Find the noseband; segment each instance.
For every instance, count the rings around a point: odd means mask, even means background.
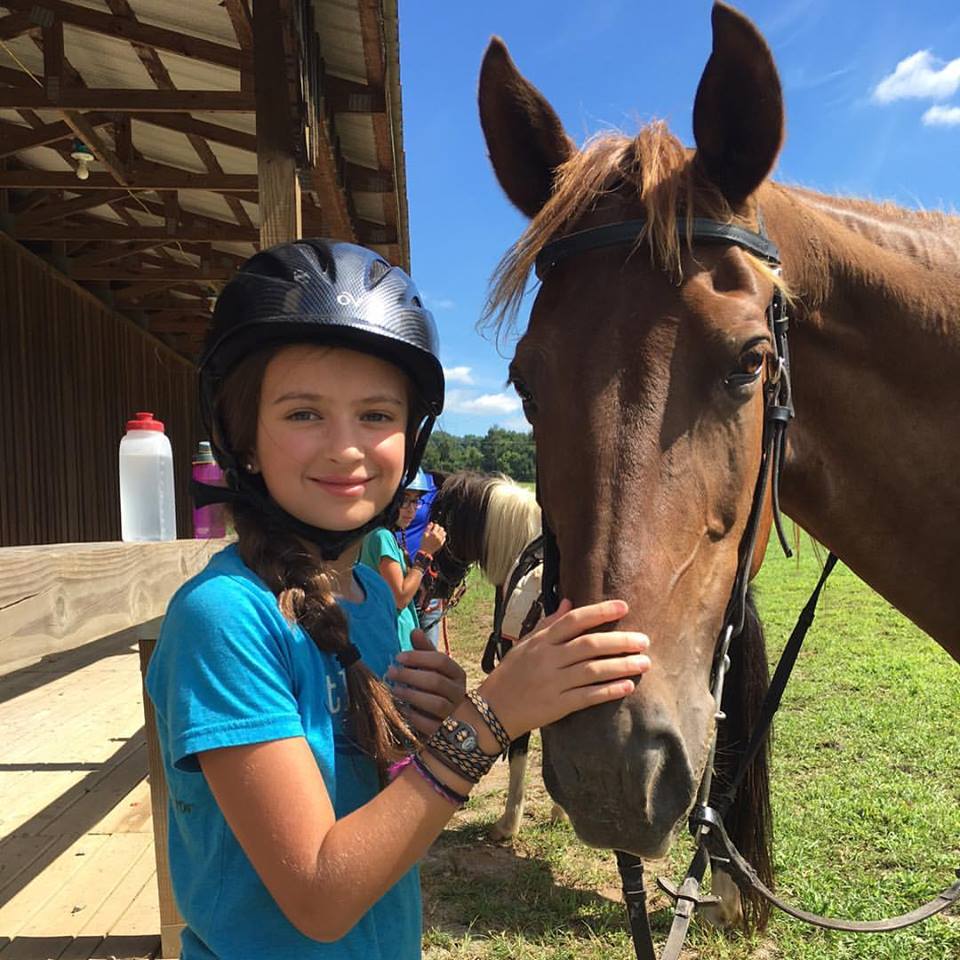
[[[784,903],[765,886],[726,834],[723,820],[749,768],[763,745],[806,633],[812,623],[819,594],[837,559],[831,552],[815,589],[799,618],[774,673],[758,721],[727,790],[712,807],[710,798],[717,744],[716,726],[690,824],[697,850],[680,887],[659,880],[660,887],[675,901],[674,918],[661,960],[678,959],[695,909],[716,899],[701,896],[700,885],[711,861],[721,865],[743,889],[748,887],[791,916],[820,927],[855,932],[885,932],[909,926],[943,910],[960,897],[960,880],[913,912],[882,921],[848,921],[819,916]],[[783,468],[786,428],[794,415],[787,336],[788,316],[783,292],[776,286],[766,313],[774,350],[764,383],[764,420],[761,460],[748,519],[740,544],[737,569],[714,654],[711,683],[718,723],[725,718],[720,708],[731,643],[743,631],[747,591],[767,490],[770,483],[773,520],[784,554],[793,556],[784,534],[779,498],[779,480]],[[648,222],[637,219],[590,228],[555,239],[542,248],[535,261],[536,276],[541,280],[561,261],[586,252],[616,246],[637,246],[646,236]],[[755,255],[779,272],[781,262],[777,246],[768,238],[758,212],[759,233],[733,224],[695,217],[680,228],[680,240],[734,245]],[[647,916],[642,859],[619,850],[616,854],[637,960],[657,960]],[[552,614],[559,605],[559,547],[543,510],[538,474],[536,495],[543,514],[543,613]],[[752,382],[756,377],[744,373],[742,383]]]

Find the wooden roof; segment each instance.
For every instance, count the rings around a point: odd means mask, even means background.
[[[402,133],[396,0],[256,0],[257,25],[246,0],[0,0],[0,227],[82,285],[187,356],[195,357],[203,340],[213,298],[238,265],[263,244],[290,237],[291,231],[355,240],[410,269]],[[79,180],[71,154],[76,137],[96,155],[87,180]],[[281,220],[288,201],[296,205],[296,229]]]

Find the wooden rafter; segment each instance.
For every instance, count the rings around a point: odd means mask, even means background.
[[[3,126],[3,135],[0,139],[0,158],[13,155],[20,151],[40,146],[47,146],[72,137],[74,131],[64,120],[51,123],[46,123],[36,129],[20,127],[12,124]],[[113,121],[111,115],[99,112],[83,114],[84,119],[94,127],[101,127]]]
[[[245,192],[257,189],[257,176],[253,174],[205,174],[157,164],[138,164],[133,171],[133,183],[137,189],[154,190],[204,190],[225,193],[240,191]],[[88,179],[81,181],[71,172],[23,169],[0,171],[0,188],[32,189],[36,188],[59,189],[80,191],[109,189],[117,184],[112,174],[91,172]]]
[[[191,90],[161,91],[154,89],[123,89],[94,88],[65,90],[55,105],[49,101],[43,88],[23,86],[0,90],[0,109],[48,109],[54,106],[65,109],[98,110],[117,112],[251,112],[255,110],[255,97],[249,92],[214,90]]]
[[[108,14],[59,0],[3,0],[3,5],[16,11],[29,11],[36,5],[49,10],[64,22],[85,30],[144,44],[191,59],[220,65],[236,70],[252,70],[252,58],[242,51],[220,43],[205,40],[167,29],[131,21],[119,20]]]
[[[80,196],[59,202],[48,203],[35,209],[26,215],[17,217],[17,223],[19,227],[34,226],[54,220],[61,219],[92,208],[110,203],[128,195],[126,190],[109,190],[102,192],[90,192]]]
[[[72,258],[72,267],[93,267],[139,255],[154,249],[161,245],[161,241],[147,241],[147,242],[125,245],[113,244],[98,249],[86,254]]]
[[[85,267],[71,266],[70,274],[73,279],[87,281],[104,281],[109,280],[135,282],[150,282],[154,280],[174,281],[179,280],[228,280],[235,272],[234,268],[217,265],[202,266],[193,266],[179,265],[172,262],[165,265],[148,266],[138,270],[112,265]]]
[[[41,11],[36,6],[32,9],[20,11],[0,17],[0,40],[9,40],[31,31],[39,29],[43,24],[44,20],[50,17],[44,18]]]
[[[167,69],[154,48],[138,43],[133,43],[134,50],[158,89],[171,91],[177,89]],[[224,173],[223,169],[207,141],[201,136],[192,131],[185,134],[192,147],[210,174],[220,175]],[[116,17],[136,22],[136,18],[127,0],[105,0]],[[252,228],[252,222],[240,200],[227,196],[226,201],[238,223]]]
[[[186,114],[155,112],[157,113],[131,114],[132,119],[186,134],[194,134],[207,140],[223,144],[252,153],[256,153],[256,136],[206,121],[199,120]]]
[[[165,226],[143,226],[135,221],[125,224],[106,223],[94,225],[62,223],[20,227],[15,223],[10,232],[18,240],[74,240],[97,241],[171,241],[171,235]],[[227,224],[213,229],[196,224],[185,225],[181,224],[176,233],[177,239],[192,241],[214,241],[238,243],[259,242],[259,234],[256,228],[249,228],[234,224]]]

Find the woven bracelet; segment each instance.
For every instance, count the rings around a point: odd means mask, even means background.
[[[486,700],[476,690],[468,692],[467,696],[479,713],[501,747],[501,752],[505,754],[509,748],[511,741],[505,729]]]

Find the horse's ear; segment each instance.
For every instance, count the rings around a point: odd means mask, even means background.
[[[733,207],[738,206],[755,191],[771,172],[783,142],[784,122],[781,86],[772,55],[763,37],[747,18],[724,3],[716,2],[712,11],[713,49],[700,81],[695,100],[693,126],[697,149],[697,162]]]
[[[494,36],[487,48],[481,68],[478,97],[481,123],[493,168],[504,191],[518,209],[532,219],[552,194],[555,170],[575,149],[554,110],[540,92],[520,74],[502,40]]]

